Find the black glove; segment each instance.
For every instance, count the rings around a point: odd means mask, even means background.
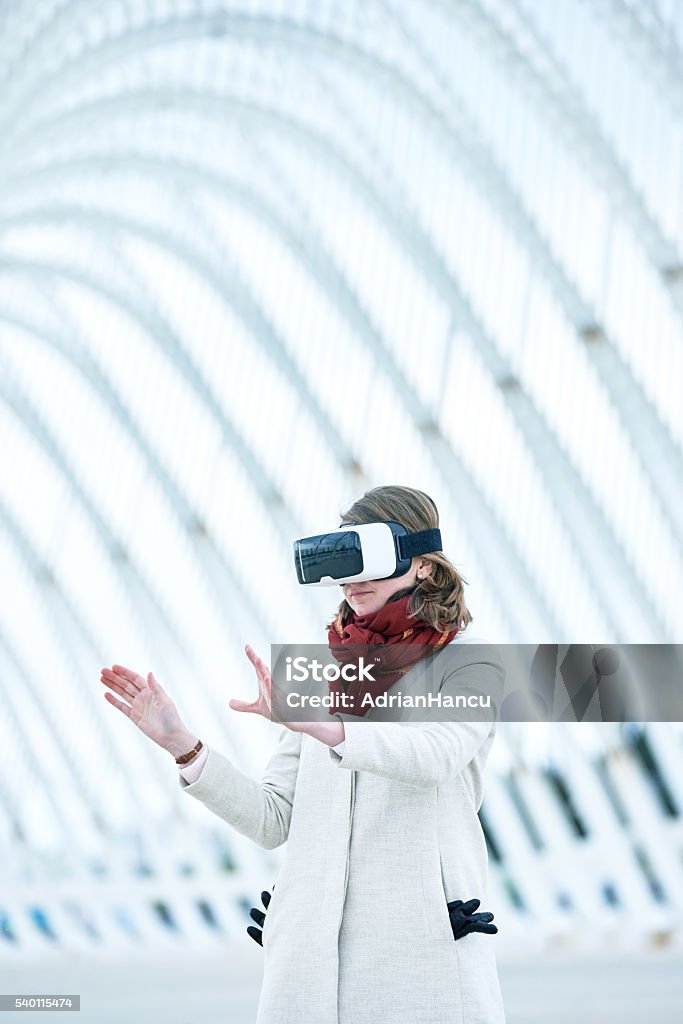
[[[498,930],[496,926],[490,923],[494,916],[491,912],[474,913],[480,904],[480,900],[472,899],[465,903],[461,900],[450,901],[447,905],[455,941],[474,931],[490,934],[495,934]]]
[[[247,932],[259,945],[263,946],[262,937],[262,931],[265,920],[265,913],[257,908],[253,907],[250,911],[250,916],[259,926],[258,928],[252,925],[247,927]],[[261,891],[261,900],[264,907],[267,911],[271,898],[271,894],[267,891]],[[275,889],[273,886],[271,891]]]

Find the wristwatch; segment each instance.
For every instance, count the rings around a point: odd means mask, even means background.
[[[203,746],[202,740],[198,740],[197,743],[193,749],[187,753],[175,759],[177,764],[182,765],[193,759],[201,750]]]

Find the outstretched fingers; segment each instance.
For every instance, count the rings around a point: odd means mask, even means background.
[[[101,676],[101,682],[115,692],[127,702],[127,706],[130,706],[135,698],[124,690],[121,686],[116,683],[112,682]]]
[[[120,671],[122,667],[114,665],[112,669],[106,668],[101,669],[101,681],[113,689],[122,696],[129,697],[134,700],[143,688],[147,687],[147,682],[140,676],[134,673],[130,670]]]
[[[259,701],[249,702],[234,698],[229,700],[229,707],[234,710],[244,712],[260,713]]]
[[[118,700],[110,692],[104,692],[105,699],[116,707],[129,718],[131,717],[131,711],[130,706]]]
[[[269,668],[265,663],[256,653],[248,643],[245,647],[245,652],[249,660],[255,669],[257,676],[259,694],[257,700],[250,705],[240,701],[230,701],[230,706],[236,710],[249,711],[254,711],[266,717],[266,712],[270,715],[271,705],[271,678]]]
[[[251,646],[247,644],[245,647],[245,651],[250,661],[255,668],[260,679],[264,683],[266,679],[270,679],[270,672],[268,667],[265,663],[256,653]]]
[[[133,685],[136,690],[144,688],[147,684],[145,678],[140,674],[119,664],[112,665],[112,670],[114,673]]]

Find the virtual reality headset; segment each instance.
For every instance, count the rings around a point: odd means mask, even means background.
[[[434,528],[411,533],[401,524],[392,520],[368,524],[342,523],[337,530],[304,538],[294,541],[294,560],[299,583],[314,586],[328,586],[361,581],[399,577],[408,572],[413,556],[442,550],[440,529]]]

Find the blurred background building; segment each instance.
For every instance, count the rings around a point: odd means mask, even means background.
[[[267,659],[271,642],[320,642],[340,594],[298,587],[290,560],[293,538],[336,527],[340,511],[369,486],[398,482],[429,491],[440,508],[445,548],[467,580],[475,632],[495,642],[663,643],[683,641],[683,5],[673,0],[15,0],[0,6],[0,962],[4,990],[22,966],[180,956],[185,965],[211,952],[257,974],[261,951],[246,935],[249,908],[271,884],[283,850],[261,851],[180,793],[174,762],[105,702],[98,670],[115,662],[155,673],[194,730],[252,776],[261,773],[280,727],[228,709],[227,700],[256,693],[245,642]],[[491,758],[482,816],[488,843],[500,956],[680,948],[683,901],[683,734],[681,724],[583,725],[502,725]]]

